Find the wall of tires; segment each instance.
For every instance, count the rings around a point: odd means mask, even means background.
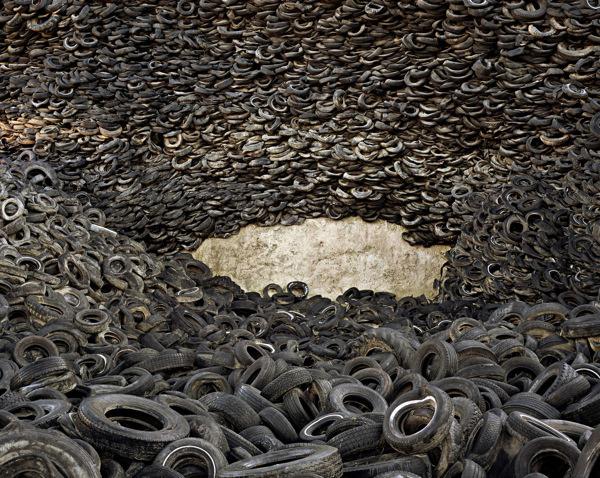
[[[450,477],[547,478],[600,476],[600,291],[599,98],[600,5],[594,0],[511,0],[326,1],[232,0],[97,2],[78,0],[4,0],[0,5],[0,476],[93,477]],[[206,238],[230,236],[246,225],[294,225],[311,218],[340,219],[351,216],[400,224],[409,244],[450,246],[434,298],[397,296],[387,291],[353,287],[331,299],[314,293],[302,279],[249,292],[189,254]]]

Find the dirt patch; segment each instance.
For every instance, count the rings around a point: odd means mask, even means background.
[[[265,227],[249,226],[242,229],[239,234],[226,238],[212,238],[205,241],[195,253],[195,257],[207,263],[216,274],[229,275],[247,290],[260,291],[269,281],[284,285],[293,280],[303,280],[310,286],[311,292],[334,298],[350,287],[355,286],[360,288],[394,292],[398,296],[425,294],[430,297],[434,294],[433,281],[440,276],[440,269],[444,261],[445,246],[436,246],[428,248],[411,246],[400,237],[404,229],[400,226],[384,222],[367,223],[357,218],[333,221],[322,218],[307,220],[302,225]]]

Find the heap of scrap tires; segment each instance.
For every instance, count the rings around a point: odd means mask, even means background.
[[[0,3],[0,476],[59,478],[599,478],[600,472],[600,88],[598,82],[600,6],[595,0],[418,0],[414,1],[364,0],[236,0],[93,2],[82,0],[6,0]],[[206,237],[231,235],[247,224],[296,224],[313,217],[341,218],[350,215],[401,223],[411,244],[452,244],[434,301],[353,288],[333,300],[312,294],[301,280],[251,293],[182,251],[195,248]]]
[[[11,162],[0,174],[0,472],[1,476],[96,477],[405,477],[594,478],[600,469],[600,305],[596,301],[572,307],[556,301],[532,304],[516,301],[398,299],[387,293],[351,289],[334,300],[310,295],[306,283],[270,284],[261,293],[244,291],[229,278],[214,276],[206,265],[183,253],[161,258],[147,252],[141,244],[106,227],[105,213],[62,191],[54,170],[42,162]]]
[[[537,173],[560,180],[566,172],[592,162],[600,133],[600,98],[597,74],[600,9],[597,0],[301,0],[161,0],[98,2],[83,0],[5,0],[0,3],[0,144],[16,152],[30,147],[38,157],[53,164],[68,190],[88,194],[96,206],[105,211],[112,228],[144,241],[151,250],[163,252],[185,247],[195,249],[204,237],[231,235],[247,224],[297,224],[306,218],[359,216],[369,221],[380,219],[404,225],[408,242],[418,244],[455,243],[463,226],[467,196],[507,182],[514,174]]]

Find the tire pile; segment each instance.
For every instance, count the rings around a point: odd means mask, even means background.
[[[543,176],[514,175],[506,185],[493,188],[487,193],[472,194],[467,201],[464,230],[457,242],[447,255],[448,259],[440,286],[441,300],[454,299],[492,300],[557,301],[570,308],[598,300],[600,288],[600,177],[596,159],[583,163],[566,163],[562,170],[553,175]]]
[[[95,206],[106,212],[111,228],[128,233],[158,252],[196,247],[203,237],[230,235],[246,224],[295,224],[309,217],[358,215],[367,220],[383,219],[404,225],[411,244],[453,243],[460,233],[467,195],[507,181],[511,174],[534,171],[552,175],[568,157],[586,161],[599,136],[600,112],[597,75],[599,10],[596,0],[553,1],[439,0],[394,1],[382,0],[225,1],[149,0],[142,2],[90,2],[83,0],[4,0],[0,6],[0,140],[10,149],[33,148],[37,156],[55,165],[68,190],[89,194]]]
[[[600,101],[597,76],[600,6],[593,0],[500,2],[493,0],[208,1],[87,2],[83,0],[4,0],[0,10],[0,475],[73,478],[174,477],[351,478],[596,478],[600,476],[600,197],[599,192]],[[175,250],[195,248],[204,237],[230,235],[246,224],[292,224],[323,215],[336,219],[349,215],[404,224],[411,244],[453,243],[436,302],[385,293],[351,289],[334,300],[310,295],[306,283],[269,284],[261,293],[244,291],[228,277],[214,276],[205,264]]]
[[[437,477],[594,478],[600,469],[600,303],[590,303],[573,307],[556,302],[539,303],[451,300],[435,303],[413,298],[395,299],[391,294],[351,289],[334,301],[310,294],[305,283],[271,284],[261,293],[242,291],[230,278],[213,276],[207,266],[184,253],[161,260],[135,241],[106,228],[103,212],[61,191],[56,173],[45,163],[0,161],[0,468],[1,476],[88,477],[200,477],[393,478]]]

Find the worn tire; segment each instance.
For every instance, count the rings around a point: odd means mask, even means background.
[[[334,412],[340,412],[349,415],[353,415],[370,412],[379,413],[384,413],[388,407],[387,403],[384,397],[377,392],[361,384],[350,384],[348,383],[335,386],[330,393],[328,399],[328,410]]]
[[[326,478],[342,478],[342,462],[337,449],[325,445],[303,444],[295,444],[234,463],[224,468],[219,474],[218,478],[243,478],[247,477],[274,478],[286,478],[305,473],[313,473]]]
[[[65,478],[100,478],[100,468],[90,455],[80,446],[57,431],[33,429],[16,424],[7,426],[0,434],[0,475],[8,477],[19,476],[24,470],[25,465],[28,461],[41,463],[50,462],[63,472]]]
[[[401,453],[406,454],[425,453],[439,446],[445,439],[452,423],[453,415],[453,406],[450,397],[444,392],[432,386],[426,386],[421,389],[406,393],[401,396],[389,406],[386,412],[383,427],[384,436],[388,444]],[[404,433],[402,429],[404,420],[399,422],[398,412],[406,410],[417,409],[419,406],[434,407],[434,412],[426,426],[413,433]]]
[[[197,438],[186,438],[170,443],[159,452],[154,460],[154,464],[162,466],[176,471],[180,468],[185,468],[185,474],[190,473],[190,469],[204,470],[208,478],[215,478],[218,474],[219,470],[227,466],[227,461],[224,455],[217,447],[203,439]]]
[[[580,452],[575,445],[570,442],[554,437],[540,437],[526,443],[515,458],[512,466],[513,472],[515,477],[522,477],[534,472],[549,473],[553,476],[571,476],[579,478],[582,476],[573,473],[580,455]]]
[[[169,443],[186,437],[190,431],[188,423],[183,417],[166,406],[148,399],[129,395],[109,394],[90,397],[83,400],[73,418],[77,430],[85,440],[101,449],[110,451],[120,456],[141,460],[147,460],[152,458]],[[119,420],[126,424],[130,421],[135,428],[119,424]]]

